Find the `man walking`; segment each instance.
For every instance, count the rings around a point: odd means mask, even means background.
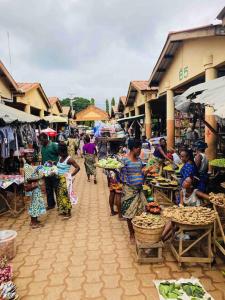
[[[48,140],[50,139],[48,137],[45,133],[41,133],[39,137],[40,142],[42,146],[41,150],[42,158],[42,164],[49,161],[50,162],[54,163],[58,162],[58,144]],[[45,181],[47,197],[47,204],[48,202],[47,210],[52,209],[54,208],[56,203],[55,200],[54,194],[57,186],[57,181],[58,183],[56,176],[47,176],[49,177],[45,177]]]

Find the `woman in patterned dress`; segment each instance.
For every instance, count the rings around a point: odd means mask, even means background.
[[[67,188],[67,183],[66,178],[70,171],[72,165],[74,168],[73,172],[71,174],[72,177],[76,175],[79,172],[80,168],[78,164],[68,155],[67,146],[62,144],[60,145],[59,146],[59,156],[60,156],[59,160],[57,164],[58,172],[58,184],[56,190],[56,195],[59,212],[64,218],[64,219],[68,219],[71,218],[71,213],[72,205],[69,196]]]
[[[121,161],[124,165],[121,171],[121,178],[124,184],[122,195],[121,204],[121,212],[123,217],[127,219],[127,222],[130,235],[130,239],[133,244],[134,241],[134,231],[131,220],[137,215],[140,215],[144,210],[147,203],[146,199],[142,190],[142,186],[144,182],[144,173],[142,169],[144,166],[139,156],[141,152],[141,141],[137,140],[130,139],[128,143],[128,147],[130,151],[127,156],[121,159]]]
[[[45,203],[44,202],[41,191],[40,184],[40,180],[43,178],[35,171],[35,167],[32,166],[33,158],[33,153],[29,151],[30,152],[25,152],[24,174],[25,178],[25,187],[26,195],[31,197],[31,202],[28,211],[29,216],[30,214],[31,220],[30,225],[32,229],[38,228],[41,226],[39,221],[38,218],[39,216],[46,213]]]

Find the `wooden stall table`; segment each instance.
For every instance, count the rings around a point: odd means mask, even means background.
[[[181,224],[177,222],[172,221],[173,233],[170,242],[170,248],[179,265],[182,266],[182,263],[208,263],[211,269],[211,264],[213,260],[213,255],[211,245],[211,236],[213,227],[213,223],[205,225],[195,225]],[[192,239],[188,240],[184,240],[182,237],[187,233]],[[195,248],[198,246],[199,252],[204,255],[196,255],[197,252]],[[193,250],[193,255],[189,252]],[[202,244],[204,239],[206,243]],[[177,240],[176,239],[177,237],[181,237]]]
[[[0,211],[0,215],[2,215],[8,213],[12,216],[15,217],[19,215],[25,208],[25,205],[21,208],[18,207],[18,203],[20,200],[23,201],[23,195],[19,195],[19,188],[23,186],[24,181],[24,177],[20,175],[6,175],[0,174],[0,201],[2,208]],[[11,192],[13,197],[12,201],[9,201],[8,196],[9,192]]]
[[[152,189],[153,194],[156,192],[154,191],[158,191],[163,194],[169,199],[171,203],[173,203],[174,195],[175,192],[179,190],[179,187],[178,186],[174,187],[176,186],[163,186],[158,183],[156,184],[149,182],[151,183],[149,183]]]
[[[213,207],[215,211],[216,213],[217,211],[217,216],[215,221],[214,224],[214,239],[213,237],[214,243],[214,250],[215,252],[217,247],[220,250],[224,256],[225,254],[225,207],[223,206],[217,205],[213,203]],[[223,214],[223,215],[221,214],[222,212]]]

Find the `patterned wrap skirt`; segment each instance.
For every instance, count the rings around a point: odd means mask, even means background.
[[[59,212],[62,213],[66,213],[66,214],[72,209],[72,205],[68,194],[66,178],[64,175],[59,175],[58,178],[58,185],[56,191],[57,204],[59,209]]]
[[[31,198],[31,202],[29,207],[28,212],[31,217],[37,217],[41,215],[46,213],[46,210],[44,201],[42,196],[41,189],[38,187],[32,191],[27,193]]]
[[[87,176],[88,175],[96,175],[95,157],[95,155],[93,154],[85,154],[85,158],[84,163]]]
[[[123,192],[121,202],[121,210],[123,217],[128,218],[126,219],[131,219],[138,215],[139,215],[144,212],[147,201],[145,196],[142,190],[142,187],[138,188],[140,187],[129,186],[125,184],[123,188]]]

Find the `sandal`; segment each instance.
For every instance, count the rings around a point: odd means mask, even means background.
[[[40,224],[36,223],[37,224],[34,223],[30,224],[30,225],[32,229],[40,228],[42,226]]]
[[[94,180],[94,184],[97,184],[97,180],[95,178]]]

